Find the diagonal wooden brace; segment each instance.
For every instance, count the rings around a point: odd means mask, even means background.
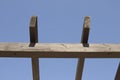
[[[120,62],[118,68],[118,69],[114,80],[120,80]]]
[[[88,41],[90,28],[90,17],[88,16],[87,15],[84,19],[83,30],[82,34],[81,43],[82,43],[84,47],[89,47]],[[82,75],[84,66],[85,58],[83,57],[84,58],[79,58],[78,61],[77,67],[76,76],[75,80],[82,80]]]
[[[37,21],[37,16],[32,16],[30,22],[30,28],[29,26],[30,34],[30,43],[29,47],[34,47],[36,42],[37,44],[38,42],[38,30],[37,26],[38,28]],[[35,57],[32,57],[32,68],[33,76],[33,80],[39,80],[39,58]]]

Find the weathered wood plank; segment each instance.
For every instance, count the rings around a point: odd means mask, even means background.
[[[120,44],[89,44],[89,47],[83,47],[83,45],[81,44],[62,44],[48,43],[50,44],[44,43],[35,43],[37,44],[33,47],[28,47],[29,43],[0,43],[0,57],[33,57],[50,58],[83,58],[81,57],[90,58],[120,58]]]
[[[114,80],[120,80],[120,62],[118,68],[118,69]]]
[[[83,29],[81,40],[81,42],[85,48],[86,47],[89,46],[88,41],[89,37],[90,25],[90,17],[89,16],[85,16],[84,20]],[[84,58],[79,58],[78,61],[76,73],[76,77],[75,80],[82,80],[82,75],[84,66],[85,58],[83,57]]]

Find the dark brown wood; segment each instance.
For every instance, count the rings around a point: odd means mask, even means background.
[[[90,28],[90,17],[88,16],[87,15],[84,19],[83,30],[81,39],[81,43],[82,43],[84,47],[89,47],[88,41]],[[82,80],[82,75],[84,66],[85,58],[83,57],[81,58],[79,58],[78,61],[76,73],[76,77],[75,80]]]
[[[90,17],[88,16],[87,15],[84,19],[83,29],[82,34],[81,43],[84,43],[82,44],[86,43],[85,44],[88,43],[89,34],[90,28]]]
[[[38,27],[37,20],[37,16],[32,16],[30,22],[30,43],[29,47],[33,47],[36,45],[34,44],[38,42]],[[32,66],[33,76],[33,80],[39,80],[39,58],[33,57],[32,58]]]
[[[32,66],[33,76],[33,80],[39,80],[39,59],[37,58],[32,58]]]
[[[120,80],[120,62],[118,68],[118,69],[114,80]]]
[[[74,80],[82,80],[82,75],[84,66],[85,58],[79,58],[78,61],[76,73],[76,79]]]
[[[38,27],[37,22],[37,16],[32,16],[30,22],[30,30],[29,28],[30,32],[30,43],[37,43],[38,41],[38,29],[37,25]]]

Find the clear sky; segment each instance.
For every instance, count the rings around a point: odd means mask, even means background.
[[[29,44],[29,26],[30,18],[33,14],[34,15],[38,16],[39,34],[39,42],[44,43],[80,43],[84,16],[90,16],[91,18],[91,28],[89,40],[89,43],[120,43],[120,8],[120,0],[0,0],[0,42],[28,42]],[[42,59],[44,58],[40,59],[40,79],[43,80],[75,80],[75,76],[77,63],[77,59]],[[86,59],[85,64],[82,80],[114,80],[114,78],[120,59]],[[17,58],[0,58],[0,80],[32,80],[31,59],[21,58],[23,59]]]

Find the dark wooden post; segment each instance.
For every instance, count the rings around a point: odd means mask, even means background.
[[[38,42],[38,31],[37,18],[36,16],[32,16],[30,22],[30,30],[29,28],[30,36],[30,47],[35,47],[33,46],[35,45],[32,46],[31,44],[39,43]]]
[[[82,34],[81,43],[82,43],[84,47],[89,47],[88,41],[90,28],[90,17],[88,16],[87,15],[84,19],[83,30]],[[75,80],[82,80],[82,76],[84,65],[85,58],[83,57],[84,58],[79,58],[78,61],[77,67],[76,76]]]
[[[34,47],[36,42],[37,44],[38,42],[38,35],[37,22],[37,16],[32,16],[30,22],[30,30],[29,28],[30,32],[30,43],[29,47]],[[35,57],[32,57],[32,66],[33,76],[33,80],[39,80],[39,58]]]
[[[120,80],[120,62],[118,68],[118,69],[114,80]]]

